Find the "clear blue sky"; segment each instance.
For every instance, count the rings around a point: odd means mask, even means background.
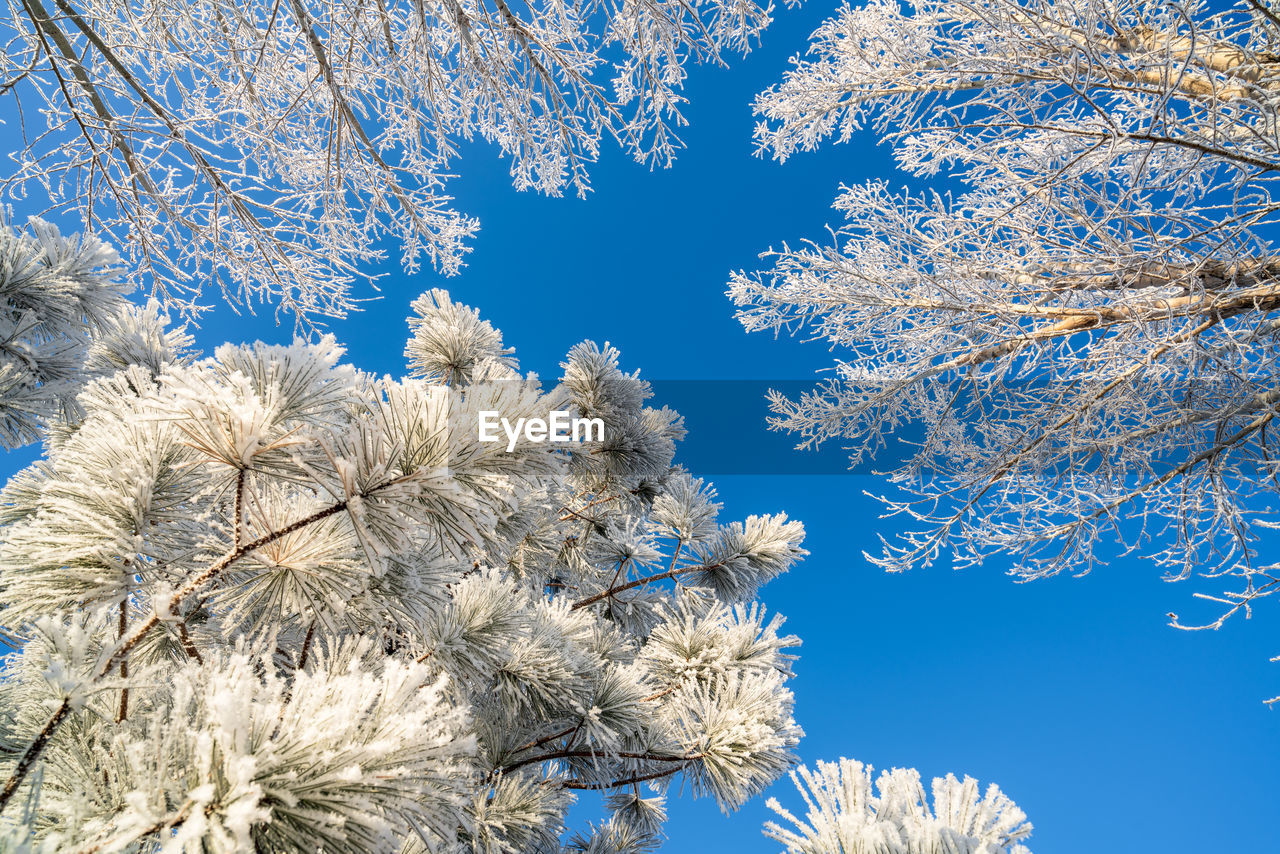
[[[998,565],[955,573],[945,563],[904,575],[884,576],[860,557],[888,527],[863,491],[878,488],[869,475],[723,475],[687,458],[690,467],[717,480],[727,519],[783,510],[807,524],[810,559],[766,588],[761,597],[804,639],[795,687],[798,718],[808,734],[799,751],[806,761],[847,755],[881,767],[916,766],[927,776],[956,772],[999,783],[1037,825],[1030,847],[1038,854],[1093,852],[1273,852],[1280,779],[1280,713],[1261,700],[1280,693],[1280,640],[1270,602],[1253,621],[1235,620],[1217,633],[1184,634],[1166,626],[1166,612],[1195,613],[1190,585],[1161,583],[1156,569],[1138,560],[1120,560],[1087,576],[1016,585]],[[482,145],[465,148],[451,187],[461,209],[480,218],[483,226],[467,268],[456,278],[392,275],[383,281],[383,299],[333,328],[357,365],[375,371],[402,374],[407,305],[420,291],[439,285],[481,310],[517,349],[523,368],[553,380],[564,352],[581,339],[609,340],[623,351],[624,366],[652,379],[805,380],[831,359],[823,345],[744,335],[723,292],[729,270],[757,266],[756,253],[785,241],[820,237],[839,183],[893,175],[886,151],[869,136],[779,165],[752,156],[750,99],[775,80],[833,4],[819,0],[799,10],[780,10],[761,47],[729,70],[695,67],[690,74],[686,150],[673,170],[651,173],[608,146],[593,175],[595,191],[588,199],[550,199],[511,191],[504,164]],[[673,800],[666,852],[775,851],[780,847],[760,836],[764,798],[726,819],[711,801]],[[206,353],[224,339],[286,340],[292,329],[222,311],[210,317],[196,337]],[[758,439],[765,413],[762,403],[754,420],[702,411],[691,428],[748,453],[762,453]],[[747,470],[805,470],[780,438],[764,452],[779,455]],[[800,802],[785,780],[772,791],[796,810]],[[30,455],[9,457],[10,472]]]

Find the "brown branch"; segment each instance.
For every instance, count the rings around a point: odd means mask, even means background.
[[[188,141],[181,128],[164,107],[144,88],[100,35],[64,0],[54,0],[55,4],[85,37],[126,85],[135,92],[146,107],[167,129],[171,138],[177,141],[189,154],[196,169],[209,182],[215,193],[223,196],[230,207],[247,227],[253,243],[277,282],[283,283],[283,277],[276,270],[274,256],[283,259],[281,251],[273,241],[264,242],[261,237],[266,231],[240,195],[232,189],[199,149]],[[163,197],[150,181],[148,174],[130,162],[130,170],[143,182],[152,198],[171,215],[175,215]],[[48,21],[44,24],[65,41],[65,35]],[[43,11],[38,0],[23,0],[23,2]],[[78,79],[88,80],[81,67],[76,65]],[[91,83],[87,83],[89,93],[97,98]],[[104,120],[115,121],[108,112]]]
[[[39,57],[38,52],[33,58],[31,62],[25,70],[15,77],[5,82],[0,88],[0,95],[6,94],[20,83],[32,73],[37,67],[39,63]]]
[[[316,621],[314,618],[309,625],[303,643],[298,663],[296,669],[300,671],[305,668],[312,643],[316,626]]]
[[[55,712],[46,723],[40,732],[24,752],[0,793],[0,812],[3,810],[55,732],[70,711],[70,698],[64,698]]]
[[[960,508],[936,528],[928,538],[909,552],[903,552],[913,560],[923,554],[935,554],[942,541],[956,524],[998,483],[1004,479],[1017,465],[1038,447],[1059,431],[1085,416],[1090,406],[1102,399],[1118,388],[1129,378],[1161,357],[1179,343],[1196,337],[1219,322],[1221,318],[1211,317],[1195,327],[1158,346],[1143,361],[1137,362],[1110,381],[1089,399],[1051,425],[1024,447],[1013,454],[992,473],[981,487],[969,486],[978,490],[966,498]]]
[[[170,604],[170,613],[175,613],[182,600],[194,593],[216,578],[230,566],[254,551],[279,539],[346,509],[349,500],[345,499],[285,527],[262,536],[233,550],[187,582],[173,594]],[[99,670],[99,677],[112,667],[117,660],[128,653],[145,635],[161,621],[160,615],[154,614],[136,628],[129,637]]]
[[[1250,6],[1265,17],[1277,30],[1280,30],[1280,18],[1271,10],[1267,4],[1262,3],[1257,0],[1247,0]]]
[[[683,683],[679,682],[672,685],[667,688],[642,698],[642,702],[649,702],[654,701],[670,694],[677,690]]]
[[[1109,141],[1129,140],[1185,148],[1207,155],[1253,167],[1262,172],[1274,171],[1280,167],[1274,162],[1189,139],[1157,134],[1122,131],[1092,131],[1082,128],[1061,125],[1017,123],[989,123],[985,127],[1027,130],[1050,131],[1070,136]]]
[[[1269,312],[1280,307],[1280,285],[1242,290],[1227,296],[1206,298],[1188,295],[1135,307],[1115,307],[1101,306],[1094,309],[1064,310],[1068,315],[1064,319],[970,352],[931,367],[924,375],[934,375],[958,369],[972,367],[1018,351],[1033,341],[1062,337],[1120,322],[1149,323],[1185,317],[1209,316],[1212,325],[1250,310]]]
[[[120,152],[135,182],[140,183],[151,196],[158,196],[158,192],[146,171],[139,168],[133,150],[116,126],[116,118],[108,108],[85,71],[81,60],[76,54],[65,33],[54,24],[51,17],[38,0],[23,0],[24,10],[34,26],[42,48],[50,63],[50,68],[56,78],[64,100],[96,162],[103,160],[106,155],[99,149],[68,87],[67,80],[59,69],[60,62],[66,62],[77,84],[89,99],[94,111],[111,139],[111,145]],[[98,166],[122,211],[128,206],[111,177],[104,161]],[[136,183],[130,188],[136,204],[140,203]],[[50,44],[50,40],[57,46],[56,54]]]
[[[203,664],[203,658],[191,639],[189,634],[186,618],[178,623],[179,633],[181,644],[186,655],[194,660],[199,664]]]
[[[151,825],[131,831],[122,836],[90,844],[85,847],[76,849],[75,854],[95,854],[104,850],[119,850],[129,844],[164,831],[170,831],[184,823],[188,818],[193,802],[187,801],[182,808],[155,822]],[[206,815],[212,813],[218,803],[214,802],[205,805],[203,810]]]
[[[628,590],[653,582],[676,577],[695,571],[710,571],[718,568],[722,568],[723,564],[702,564],[671,570],[637,579],[628,583],[612,587],[602,592],[577,601],[571,607],[572,611],[595,603],[607,598],[611,598],[614,594]]]
[[[681,768],[676,767],[666,770],[658,771],[647,774],[638,775],[628,778],[605,783],[592,783],[575,780],[565,780],[560,783],[564,788],[576,790],[602,790],[621,787],[637,783],[666,777],[679,772]]]
[[[235,488],[234,505],[233,542],[233,548],[238,547],[242,540],[243,496],[246,474],[246,469],[242,467],[238,469]]]
[[[585,750],[560,750],[520,760],[503,767],[499,772],[505,774],[524,766],[550,760],[566,758],[594,758],[611,759],[618,758],[660,762],[686,762],[700,759],[704,754],[690,754],[677,756],[632,752]]]
[[[584,521],[594,521],[579,514],[594,507],[600,505],[616,500],[619,497],[616,494],[603,499],[594,499],[587,504],[576,511],[572,510],[567,507],[561,508],[568,512],[564,515],[559,517],[559,521],[563,522],[568,521],[575,517]]]
[[[1097,519],[1128,502],[1133,500],[1192,470],[1201,463],[1214,458],[1264,427],[1274,419],[1277,413],[1273,410],[1258,417],[1231,436],[1202,451],[1154,480],[1104,504],[1093,512],[1069,522],[1045,530],[1041,536],[1045,539],[1052,539],[1074,530],[1087,523]]]
[[[117,724],[127,720],[128,713],[129,691],[127,683],[122,685],[119,707],[116,719]],[[128,596],[121,600],[118,624],[118,640],[122,640],[125,636],[127,631],[127,620]],[[122,681],[127,680],[128,674],[127,660],[122,659],[120,663],[120,674]]]
[[[1227,85],[1201,72],[1190,72],[1193,61],[1200,69],[1256,84],[1265,69],[1274,69],[1278,64],[1269,55],[1264,62],[1255,61],[1239,46],[1225,42],[1203,41],[1204,49],[1196,50],[1196,39],[1142,27],[1120,32],[1111,39],[1024,9],[1011,15],[1011,19],[1035,31],[1050,32],[1065,39],[1091,58],[1095,48],[1101,47],[1118,54],[1130,55],[1143,52],[1149,56],[1158,55],[1183,62],[1181,68],[1106,69],[1137,81],[1172,88],[1188,95],[1226,100],[1258,96],[1258,92],[1240,84]]]
[[[533,740],[522,746],[515,749],[512,753],[519,753],[534,748],[563,737],[569,735],[578,729],[578,726],[571,726],[558,733]]]

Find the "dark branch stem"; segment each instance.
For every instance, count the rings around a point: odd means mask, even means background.
[[[550,760],[566,758],[592,758],[613,759],[618,758],[662,762],[688,762],[701,758],[702,754],[670,755],[615,751],[581,750],[561,750],[526,758],[504,766],[500,771],[504,774],[524,766]]]
[[[300,671],[304,669],[306,665],[313,640],[316,626],[316,621],[314,618],[309,625],[303,642],[299,659],[296,669]]]
[[[0,812],[4,809],[54,733],[70,711],[70,699],[66,697],[22,755],[0,794]]]
[[[235,488],[234,505],[233,548],[238,548],[242,542],[243,510],[243,497],[246,474],[245,468],[239,468]]]
[[[194,660],[199,664],[203,664],[203,659],[201,655],[191,639],[189,634],[186,619],[178,623],[178,626],[181,644],[187,656]]]
[[[572,780],[564,780],[561,784],[564,788],[578,790],[603,790],[630,785],[640,782],[663,778],[679,772],[679,766],[669,769],[635,776],[606,783],[595,783]]]
[[[575,725],[567,728],[557,733],[533,740],[515,749],[512,753],[518,753],[541,746],[547,743],[572,734],[579,727]]]
[[[627,583],[610,588],[600,593],[582,599],[574,603],[570,608],[575,610],[595,603],[610,597],[617,593],[622,592],[650,583],[670,578],[674,579],[681,575],[696,571],[709,571],[720,568],[722,564],[701,564],[678,569],[674,569],[637,579]]]
[[[118,639],[122,641],[127,632],[128,599],[127,595],[120,603],[119,609],[118,632]],[[127,720],[128,712],[129,690],[126,682],[122,687],[118,712],[116,722],[119,723]],[[127,659],[121,659],[119,668],[122,681],[127,680],[128,674]]]

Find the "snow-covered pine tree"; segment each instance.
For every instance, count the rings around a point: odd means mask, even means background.
[[[617,350],[584,342],[568,353],[557,389],[522,375],[497,330],[438,290],[414,303],[409,379],[378,378],[339,362],[343,351],[331,337],[284,346],[227,344],[199,361],[181,335],[164,334],[158,312],[128,311],[87,352],[99,370],[69,407],[43,412],[45,457],[12,479],[0,500],[0,625],[13,647],[0,680],[0,742],[4,851],[640,852],[654,846],[665,816],[663,789],[676,779],[732,809],[790,769],[798,736],[787,683],[796,638],[778,633],[782,621],[752,601],[758,588],[802,557],[803,526],[779,514],[719,525],[715,490],[671,463],[682,426],[676,412],[647,407],[648,384],[619,368]],[[587,446],[478,441],[476,413],[493,409],[514,420],[560,408],[605,421],[604,440]],[[575,792],[604,791],[608,820],[572,833],[563,825]]]
[[[768,806],[796,829],[789,829],[773,822],[766,823],[765,835],[786,845],[786,854],[1003,854],[1031,854],[1021,843],[1032,831],[1024,813],[993,784],[980,794],[977,781],[967,776],[962,782],[951,775],[931,780],[932,805],[915,769],[894,769],[882,772],[873,785],[871,767],[843,758],[835,763],[819,762],[816,771],[804,767],[790,773],[808,808],[803,822],[770,797]]]
[[[11,227],[7,210],[0,215],[0,445],[11,448],[37,440],[41,424],[62,415],[73,403],[86,369],[93,371],[105,367],[98,356],[89,359],[90,333],[96,333],[104,342],[130,313],[122,293],[127,289],[116,278],[114,249],[91,236],[65,238],[54,226],[34,218],[25,230]]]

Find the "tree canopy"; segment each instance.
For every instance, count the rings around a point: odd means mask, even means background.
[[[446,273],[457,270],[479,223],[453,207],[446,188],[461,142],[485,139],[507,160],[515,187],[553,194],[588,191],[588,168],[607,136],[640,161],[665,166],[677,150],[685,66],[690,60],[720,63],[727,53],[745,51],[769,21],[768,8],[748,0],[666,0],[516,3],[505,0],[367,0],[340,4],[310,4],[305,0],[167,2],[78,0],[10,0],[0,67],[0,93],[10,96],[23,144],[0,188],[19,199],[48,198],[50,210],[77,210],[91,231],[112,237],[128,253],[131,268],[168,307],[190,315],[206,305],[206,288],[237,304],[269,303],[304,322],[344,314],[363,297],[351,289],[392,240],[399,243],[403,265],[414,270],[424,258]]]
[[[914,520],[914,531],[872,557],[880,566],[899,571],[950,554],[962,565],[1001,555],[1022,579],[1083,570],[1123,552],[1147,556],[1174,579],[1199,573],[1235,575],[1239,585],[1216,599],[1223,619],[1278,589],[1265,537],[1277,484],[1270,435],[1280,396],[1276,388],[1280,258],[1272,245],[1278,208],[1273,195],[1280,158],[1280,20],[1268,4],[1251,0],[1225,12],[1208,4],[1124,0],[923,0],[909,7],[875,0],[858,9],[846,7],[814,33],[808,56],[756,100],[758,144],[779,159],[868,128],[888,145],[915,185],[898,191],[882,180],[844,187],[834,207],[847,221],[827,239],[773,252],[770,270],[736,273],[729,287],[747,329],[805,329],[833,344],[838,353],[834,376],[797,400],[774,396],[775,425],[809,442],[847,442],[857,462],[869,459],[907,424],[910,461],[894,471],[886,509]]]

